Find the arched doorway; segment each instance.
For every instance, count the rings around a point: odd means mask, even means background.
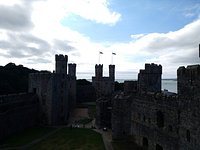
[[[160,128],[164,127],[164,115],[161,111],[157,111],[156,115],[157,119],[157,126]]]
[[[143,146],[147,148],[148,146],[148,139],[145,137],[143,137]]]

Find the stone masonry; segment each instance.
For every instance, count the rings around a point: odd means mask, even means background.
[[[147,148],[149,150],[199,150],[200,148],[200,112],[200,76],[200,65],[195,65],[186,67],[180,67],[177,72],[178,90],[178,94],[168,94],[161,91],[161,77],[162,69],[161,65],[151,64],[145,64],[145,70],[141,70],[138,76],[138,82],[126,81],[124,84],[124,92],[113,98],[112,115],[112,121],[113,139],[120,139],[131,135],[137,144]],[[130,126],[130,132],[128,133],[123,131],[129,129]],[[130,114],[127,110],[131,110]]]
[[[69,69],[67,74],[67,69],[68,57],[67,55],[63,56],[64,55],[56,55],[55,58],[56,62],[56,66],[55,73],[38,73],[30,74],[29,77],[29,92],[31,93],[35,93],[38,95],[39,99],[39,103],[40,119],[42,124],[53,125],[57,125],[66,124],[68,120],[71,110],[75,107],[76,101],[76,64],[70,64],[68,65]]]

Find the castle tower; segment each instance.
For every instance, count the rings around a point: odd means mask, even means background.
[[[68,64],[69,69],[68,70],[68,75],[71,76],[75,77],[76,75],[76,64]]]
[[[98,66],[96,63],[95,68],[95,76],[98,80],[99,79],[103,77],[103,65],[99,64]]]
[[[112,81],[115,81],[115,65],[109,65],[109,76],[111,80],[112,78]]]
[[[161,92],[161,79],[162,71],[162,67],[163,66],[159,65],[153,63],[151,64],[145,64],[145,70],[140,70],[140,73],[138,75],[138,90],[141,92]]]
[[[63,56],[65,55],[55,55],[56,66],[55,71],[56,73],[61,74],[67,74],[67,70],[68,56],[67,55]]]
[[[188,97],[196,97],[200,96],[199,92],[200,90],[200,65],[190,65],[192,66],[183,67],[179,67],[179,69],[177,71],[177,82],[178,92],[179,96]]]

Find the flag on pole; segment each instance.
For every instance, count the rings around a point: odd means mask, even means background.
[[[113,52],[112,55],[116,55],[117,54]]]
[[[199,58],[200,56],[200,43],[199,45]]]
[[[104,53],[100,51],[99,54],[103,54]]]

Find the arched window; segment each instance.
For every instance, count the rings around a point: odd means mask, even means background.
[[[163,147],[158,144],[156,144],[156,150],[163,150]]]
[[[164,127],[164,116],[162,112],[160,111],[159,111],[156,113],[157,117],[157,126],[160,128]]]
[[[172,126],[171,125],[167,126],[169,127],[169,131],[172,132],[173,130]]]
[[[145,137],[143,137],[143,145],[144,147],[148,147],[148,139]]]
[[[188,129],[186,132],[186,138],[189,143],[190,141],[190,131]]]

